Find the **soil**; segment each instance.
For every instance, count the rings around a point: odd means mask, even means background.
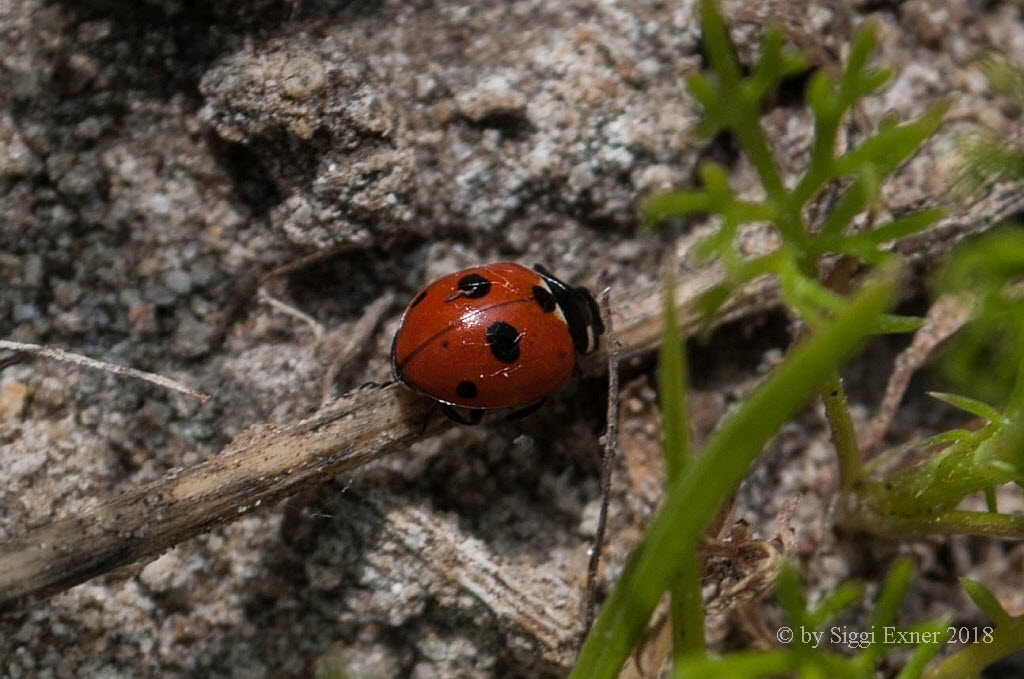
[[[0,378],[0,542],[216,454],[232,437],[256,423],[297,421],[320,406],[332,346],[318,332],[344,338],[385,294],[395,300],[327,389],[332,394],[391,378],[388,351],[402,308],[423,283],[466,266],[495,259],[544,264],[564,279],[623,296],[655,295],[662,257],[681,248],[696,221],[641,230],[636,198],[670,186],[692,185],[702,159],[727,163],[738,191],[756,191],[753,172],[727,140],[696,137],[699,108],[680,91],[680,78],[703,65],[694,1],[367,2],[360,0],[96,1],[0,0],[0,338],[57,347],[172,377],[215,396],[207,405],[142,382],[44,360],[4,361]],[[350,677],[532,677],[565,675],[574,657],[587,550],[595,528],[605,380],[589,375],[571,382],[530,418],[454,429],[399,454],[181,544],[149,563],[127,567],[0,616],[0,674],[4,677],[302,677],[342,666]],[[899,69],[890,87],[862,107],[872,125],[890,112],[910,118],[940,99],[951,99],[950,122],[886,189],[886,208],[895,213],[945,201],[953,167],[952,134],[971,122],[1011,135],[1020,121],[991,97],[973,59],[993,48],[1024,64],[1024,10],[1018,2],[774,0],[751,11],[741,2],[724,3],[742,59],[750,63],[765,25],[777,23],[824,68],[833,67],[854,27],[871,20],[879,31],[878,61]],[[768,538],[783,500],[802,493],[794,518],[800,560],[812,594],[853,576],[877,583],[896,554],[914,554],[920,571],[902,612],[909,621],[952,615],[956,626],[984,625],[956,578],[981,579],[1012,614],[1024,613],[1023,546],[979,538],[943,537],[908,543],[834,533],[827,520],[837,472],[821,413],[812,407],[783,430],[741,488],[734,517]],[[616,474],[603,587],[614,579],[661,494],[652,353],[623,364],[623,438],[628,451]],[[703,432],[773,364],[791,340],[789,321],[777,310],[767,310],[692,346],[697,429]],[[796,80],[769,103],[764,120],[788,176],[800,169],[812,131]],[[859,426],[869,421],[903,337],[871,344],[846,374]],[[924,400],[931,377],[917,379],[889,437],[894,442],[948,427],[955,415]],[[565,630],[541,633],[513,613],[552,596],[572,605],[556,613]],[[719,648],[751,647],[748,632],[724,617],[710,620],[710,637]],[[508,591],[483,593],[472,585],[473,563],[494,569]],[[253,294],[256,277],[316,252],[323,258],[263,282],[264,298]],[[923,277],[907,285],[906,309],[924,311]],[[989,676],[1021,676],[1024,662],[1010,660]],[[269,296],[303,312],[305,320],[262,300]],[[431,550],[459,545],[447,562]]]

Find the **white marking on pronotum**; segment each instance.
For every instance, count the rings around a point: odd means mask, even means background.
[[[568,324],[560,305],[556,302],[554,312],[561,321],[567,325]],[[543,276],[540,276],[540,285],[551,295],[553,299],[557,300],[546,280]]]

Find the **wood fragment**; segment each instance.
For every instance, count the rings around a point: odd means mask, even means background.
[[[423,574],[421,584],[426,587],[431,580],[455,583],[486,607],[512,635],[521,635],[537,648],[538,654],[546,663],[563,668],[570,667],[578,649],[577,621],[582,597],[579,590],[559,577],[557,572],[504,562],[493,554],[485,543],[464,531],[457,520],[421,507],[404,505],[386,497],[361,498],[355,531],[376,548],[365,553],[371,566],[385,572],[394,564],[390,557],[411,560]]]

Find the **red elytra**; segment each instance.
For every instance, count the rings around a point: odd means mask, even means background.
[[[568,286],[538,265],[532,270],[515,263],[504,262],[472,267],[441,278],[419,291],[407,308],[393,342],[391,356],[394,375],[405,385],[448,406],[456,406],[478,410],[535,404],[557,388],[572,372],[577,355],[592,352],[604,330],[596,302],[587,288]]]

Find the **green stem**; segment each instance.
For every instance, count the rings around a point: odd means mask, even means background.
[[[705,651],[703,603],[701,584],[701,559],[696,549],[691,549],[682,559],[678,574],[670,592],[670,612],[672,628],[673,650],[673,667],[677,670],[682,662],[687,658],[701,655]]]
[[[748,103],[749,110],[738,111],[733,129],[746,155],[750,159],[769,198],[778,201],[787,195],[778,169],[775,164],[773,151],[761,127],[757,102]],[[779,228],[783,229],[783,224],[779,223]]]
[[[1024,539],[1024,516],[972,511],[952,510],[911,517],[894,517],[863,510],[856,510],[842,520],[844,525],[878,535],[894,538],[913,538],[941,534],[954,534],[973,535],[1011,539]]]
[[[693,452],[690,445],[686,394],[687,368],[674,296],[675,280],[671,264],[667,263],[664,269],[664,305],[663,312],[664,328],[658,368],[660,405],[662,416],[663,446],[666,468],[666,481],[669,486],[685,472],[691,461]],[[690,545],[683,559],[677,576],[670,585],[670,616],[673,645],[673,664],[677,665],[685,656],[704,652],[704,627],[700,561],[696,541]]]
[[[997,497],[995,492],[995,488],[990,486],[984,489],[984,495],[986,503],[986,507],[989,512],[998,512],[998,508]]]
[[[787,241],[796,244],[803,243],[807,238],[798,209],[794,210],[788,203],[786,190],[771,147],[760,121],[761,101],[748,87],[741,74],[725,23],[714,0],[704,0],[701,5],[701,23],[709,58],[719,81],[717,87],[721,99],[731,103],[722,111],[725,124],[733,133],[757,173],[770,202],[775,203],[775,208],[779,213],[774,221]]]
[[[982,669],[1002,658],[1024,649],[1024,615],[996,627],[992,633],[991,642],[980,641],[972,644],[934,666],[923,675],[921,679],[958,679],[979,676]]]
[[[837,372],[830,376],[823,392],[823,400],[827,418],[831,431],[831,440],[838,456],[840,472],[840,491],[847,492],[863,475],[863,464],[847,402],[845,391],[842,381]]]
[[[800,668],[802,658],[798,652],[787,650],[757,651],[740,651],[723,656],[715,656],[690,659],[675,668],[673,679],[704,679],[708,677],[735,677],[750,678],[782,675],[787,672],[794,672]]]

